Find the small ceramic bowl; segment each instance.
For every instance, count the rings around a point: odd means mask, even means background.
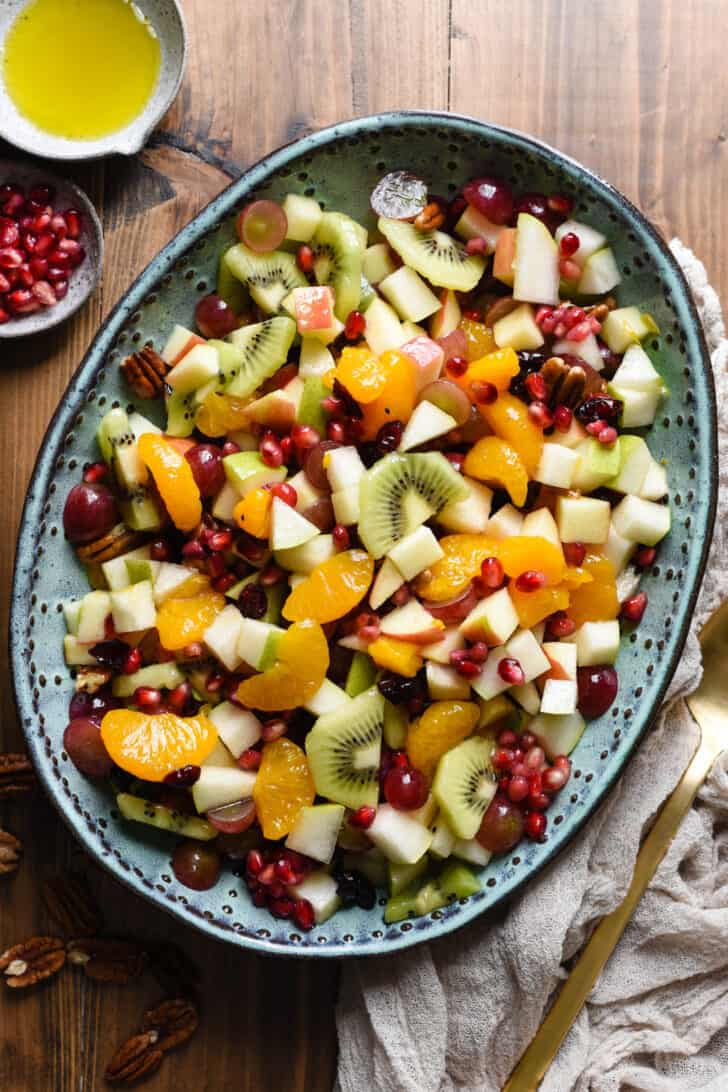
[[[21,337],[39,333],[62,323],[78,310],[94,290],[100,278],[103,262],[103,233],[101,224],[95,208],[86,194],[72,182],[55,175],[43,168],[10,160],[0,159],[0,185],[9,182],[15,182],[27,191],[35,185],[48,184],[55,189],[54,207],[62,211],[69,208],[76,208],[82,213],[83,225],[80,240],[86,251],[86,259],[70,276],[67,295],[52,307],[42,309],[30,315],[20,316],[0,325],[0,339]]]
[[[93,159],[115,153],[130,155],[139,151],[174,100],[180,87],[187,55],[187,40],[185,22],[177,0],[135,0],[136,6],[152,25],[161,46],[161,66],[156,86],[143,111],[126,127],[96,140],[74,140],[47,133],[21,114],[5,88],[0,67],[0,135],[16,146],[34,154],[47,158],[63,160],[80,160]],[[0,61],[5,37],[20,12],[26,7],[30,0],[0,0]]]

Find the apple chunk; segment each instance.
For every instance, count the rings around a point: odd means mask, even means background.
[[[503,645],[519,626],[519,620],[507,588],[502,588],[488,597],[481,600],[459,626],[461,634],[471,641],[485,641],[488,645],[495,646]]]
[[[611,510],[609,502],[589,497],[562,497],[557,499],[557,524],[562,542],[577,542],[601,544],[606,542],[610,528]]]
[[[514,298],[532,303],[559,305],[559,254],[558,247],[546,225],[536,218],[526,213],[518,215],[516,241],[514,292]]]
[[[382,635],[419,644],[429,644],[438,639],[445,628],[444,623],[435,618],[415,599],[411,599],[403,606],[395,609],[382,618],[380,628]]]

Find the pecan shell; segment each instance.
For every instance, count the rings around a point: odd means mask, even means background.
[[[64,942],[57,938],[40,936],[31,938],[12,947],[0,955],[0,971],[4,974],[7,986],[13,989],[20,989],[32,986],[56,974],[66,962],[66,952]]]
[[[79,559],[83,564],[98,564],[112,559],[125,553],[139,545],[143,540],[143,536],[137,532],[129,530],[123,522],[116,525],[105,535],[99,539],[87,544],[77,547],[76,552]]]
[[[104,1075],[107,1082],[119,1085],[130,1085],[147,1077],[156,1071],[162,1063],[164,1054],[157,1046],[157,1035],[154,1030],[131,1036],[117,1051],[107,1066]]]
[[[46,910],[65,935],[77,937],[95,936],[103,926],[102,914],[82,875],[75,873],[69,873],[53,877],[45,881],[42,890],[42,897]]]
[[[164,359],[150,347],[146,346],[141,350],[128,356],[120,366],[122,373],[137,397],[144,399],[151,399],[159,396],[163,390],[165,377],[170,369]]]
[[[147,962],[147,952],[134,942],[96,937],[73,939],[68,945],[68,961],[82,967],[87,977],[97,981],[124,984],[138,977],[143,971]]]
[[[439,229],[443,224],[445,220],[445,214],[439,202],[435,201],[427,203],[414,219],[414,226],[423,233]]]
[[[22,845],[20,841],[12,835],[1,829],[0,830],[0,877],[10,874],[17,870],[22,850]]]
[[[11,753],[7,754],[0,754],[0,799],[7,798],[21,793],[30,791],[35,785],[36,779],[30,760],[26,755]]]
[[[518,308],[521,304],[511,296],[506,296],[498,299],[493,302],[484,315],[484,322],[486,326],[491,327],[499,320]]]
[[[100,664],[99,667],[80,666],[76,668],[75,692],[83,692],[93,694],[108,684],[112,677],[113,673],[110,669],[104,668]]]
[[[157,1032],[157,1046],[161,1051],[166,1052],[184,1043],[192,1036],[198,1025],[198,1016],[196,1008],[192,1002],[187,999],[178,998],[164,1001],[146,1012],[142,1024],[142,1031]]]

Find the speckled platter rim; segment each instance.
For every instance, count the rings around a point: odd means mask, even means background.
[[[684,276],[659,233],[623,195],[577,162],[529,136],[460,115],[403,110],[344,122],[290,143],[256,163],[190,222],[154,259],[112,311],[93,342],[50,423],[33,472],[19,532],[10,621],[11,662],[17,707],[33,759],[42,781],[66,822],[88,851],[124,884],[185,922],[214,937],[261,953],[308,957],[386,954],[448,934],[509,898],[571,841],[610,790],[645,730],[655,717],[683,648],[706,563],[716,508],[718,463],[715,398],[710,361],[699,317]],[[672,613],[677,624],[669,630],[670,654],[660,662],[649,701],[640,701],[629,730],[602,777],[592,781],[586,798],[570,809],[564,824],[544,845],[519,846],[527,860],[513,859],[521,868],[504,869],[504,879],[492,881],[478,894],[426,917],[384,927],[379,906],[361,918],[358,937],[337,928],[334,936],[290,939],[288,925],[266,916],[267,928],[259,931],[205,913],[204,893],[191,893],[184,906],[169,892],[157,894],[152,881],[119,854],[101,853],[99,832],[70,801],[52,767],[37,719],[28,667],[28,617],[31,610],[31,587],[43,510],[64,438],[124,324],[173,266],[248,194],[298,157],[327,145],[409,125],[486,139],[490,136],[581,177],[623,215],[629,225],[659,251],[662,278],[667,273],[685,325],[692,358],[704,384],[704,400],[701,409],[700,448],[710,496],[696,503],[692,556],[685,557],[692,570]],[[316,931],[330,930],[336,917]]]

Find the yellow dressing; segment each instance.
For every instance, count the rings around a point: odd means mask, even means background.
[[[32,0],[18,15],[6,36],[3,60],[3,77],[7,91],[20,112],[43,131],[70,139],[96,139],[123,128],[139,115],[150,98],[158,78],[161,56],[159,42],[150,25],[130,0]]]

